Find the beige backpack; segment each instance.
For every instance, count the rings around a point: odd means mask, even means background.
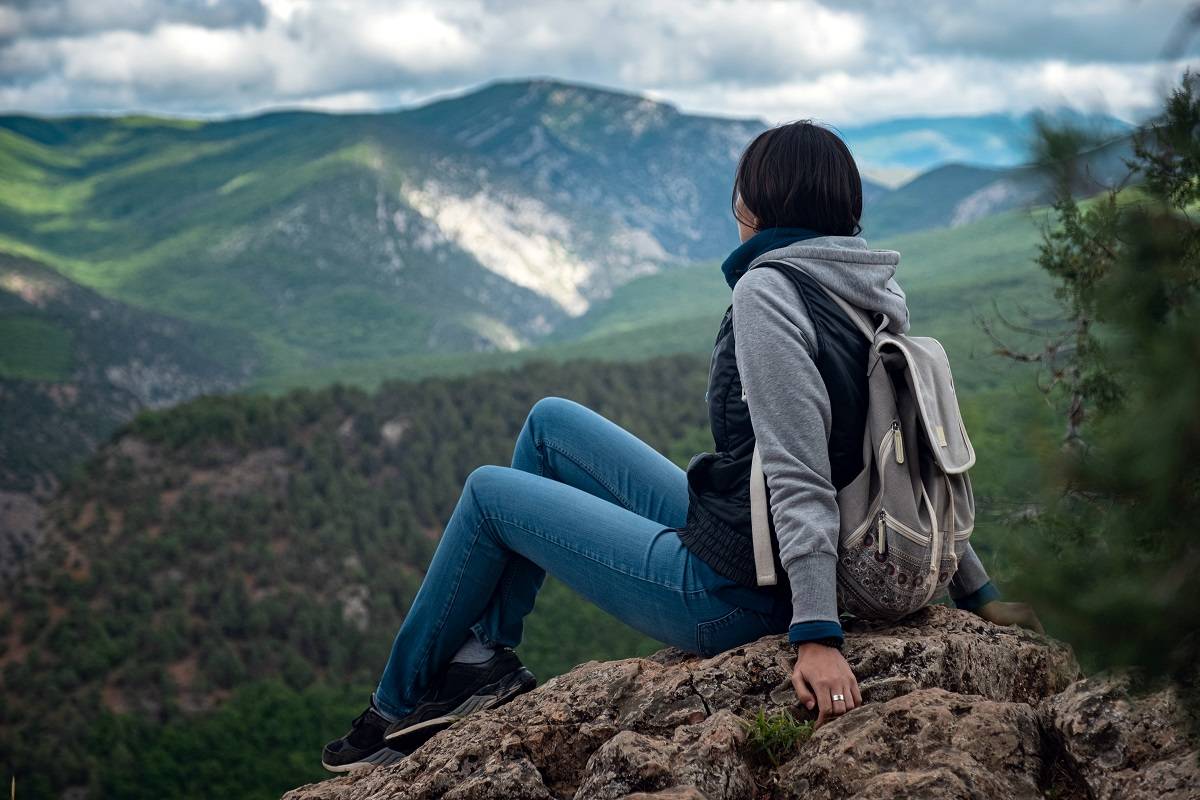
[[[974,526],[974,500],[968,472],[976,458],[961,417],[947,355],[938,340],[887,332],[887,318],[875,326],[868,315],[826,290],[872,344],[867,366],[869,392],[862,472],[836,495],[840,516],[837,589],[839,609],[867,619],[894,620],[920,609],[946,588],[954,573]],[[776,583],[765,481],[757,444],[752,459],[750,495],[755,565],[759,586]]]

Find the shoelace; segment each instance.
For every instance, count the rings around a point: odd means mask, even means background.
[[[369,726],[381,730],[386,727],[386,723],[378,714],[374,714],[383,725],[374,722],[369,719],[372,715],[373,709],[369,707],[351,722],[351,731],[344,739],[352,745],[358,746],[367,741],[358,737],[365,736],[371,736],[365,732],[365,727]]]
[[[359,716],[355,718],[351,725],[353,731],[357,731],[361,726],[369,724],[373,727],[382,729],[387,727],[388,723],[386,719],[380,715],[372,708],[368,706]],[[369,720],[373,716],[377,721]]]

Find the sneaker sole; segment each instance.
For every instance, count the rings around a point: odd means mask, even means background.
[[[486,685],[451,711],[437,717],[426,720],[387,734],[384,739],[389,742],[425,731],[431,736],[439,729],[448,727],[463,718],[478,711],[499,707],[521,694],[529,691],[536,687],[536,678],[528,669],[522,668],[492,684]]]
[[[389,766],[396,763],[405,758],[407,754],[388,747],[383,747],[370,755],[353,763],[341,765],[332,765],[322,761],[323,768],[332,773],[344,773],[356,769],[367,767]]]

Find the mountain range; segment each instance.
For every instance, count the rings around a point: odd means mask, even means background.
[[[719,261],[737,241],[729,210],[731,174],[742,147],[766,125],[760,120],[696,116],[637,95],[546,80],[502,82],[413,109],[371,114],[284,112],[213,121],[143,117],[0,117],[0,345],[0,402],[10,417],[30,420],[0,435],[0,488],[28,488],[35,474],[60,473],[75,456],[141,407],[163,407],[192,395],[253,385],[313,385],[347,373],[367,382],[414,368],[436,371],[477,352],[479,364],[535,348],[603,353],[604,343],[592,336],[596,309],[661,328],[648,352],[672,352],[682,339],[668,322],[680,316],[669,293],[640,297],[623,289],[651,276],[687,283],[691,266]],[[903,233],[960,226],[1037,201],[1044,193],[1040,174],[1029,168],[942,164],[895,188],[865,180],[865,235],[875,242]],[[1029,123],[995,116],[925,120],[922,124],[957,141],[965,157],[987,163],[986,130],[1010,143]],[[893,134],[897,146],[917,128],[913,119],[847,130],[867,153]],[[1093,158],[1099,178],[1117,174],[1127,141],[1118,137]]]
[[[244,330],[264,352],[263,370],[405,352],[512,349],[534,343],[633,277],[725,255],[735,238],[729,211],[730,178],[739,152],[764,122],[695,116],[635,95],[541,80],[492,84],[470,94],[392,113],[347,115],[289,112],[212,122],[138,117],[0,118],[0,168],[5,179],[0,201],[0,248],[44,262],[72,279],[115,299],[174,316]],[[866,181],[866,234],[871,237],[977,219],[1031,199],[1002,170],[944,166],[894,190]],[[1023,126],[996,116],[973,120],[932,120],[929,124],[949,132],[995,130],[1002,139]],[[851,129],[868,150],[884,138],[889,126]],[[971,150],[964,137],[961,152],[994,161],[983,144]],[[898,139],[915,131],[908,119],[896,123]]]

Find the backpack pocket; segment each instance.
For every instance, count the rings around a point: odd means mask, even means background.
[[[955,475],[964,473],[974,465],[976,456],[962,420],[947,356],[940,342],[933,338],[883,335],[874,345],[882,351],[892,351],[901,355],[905,365],[903,375],[908,393],[916,406],[916,421],[921,430],[931,458],[945,474]]]
[[[929,565],[907,556],[910,549],[902,545],[900,541],[920,544],[919,539],[924,538],[926,547],[929,539],[899,522],[883,511],[878,511],[871,524],[865,525],[857,537],[845,540],[839,549],[838,570],[838,593],[840,606],[854,615],[870,619],[891,620],[906,616],[924,605],[928,594]]]

